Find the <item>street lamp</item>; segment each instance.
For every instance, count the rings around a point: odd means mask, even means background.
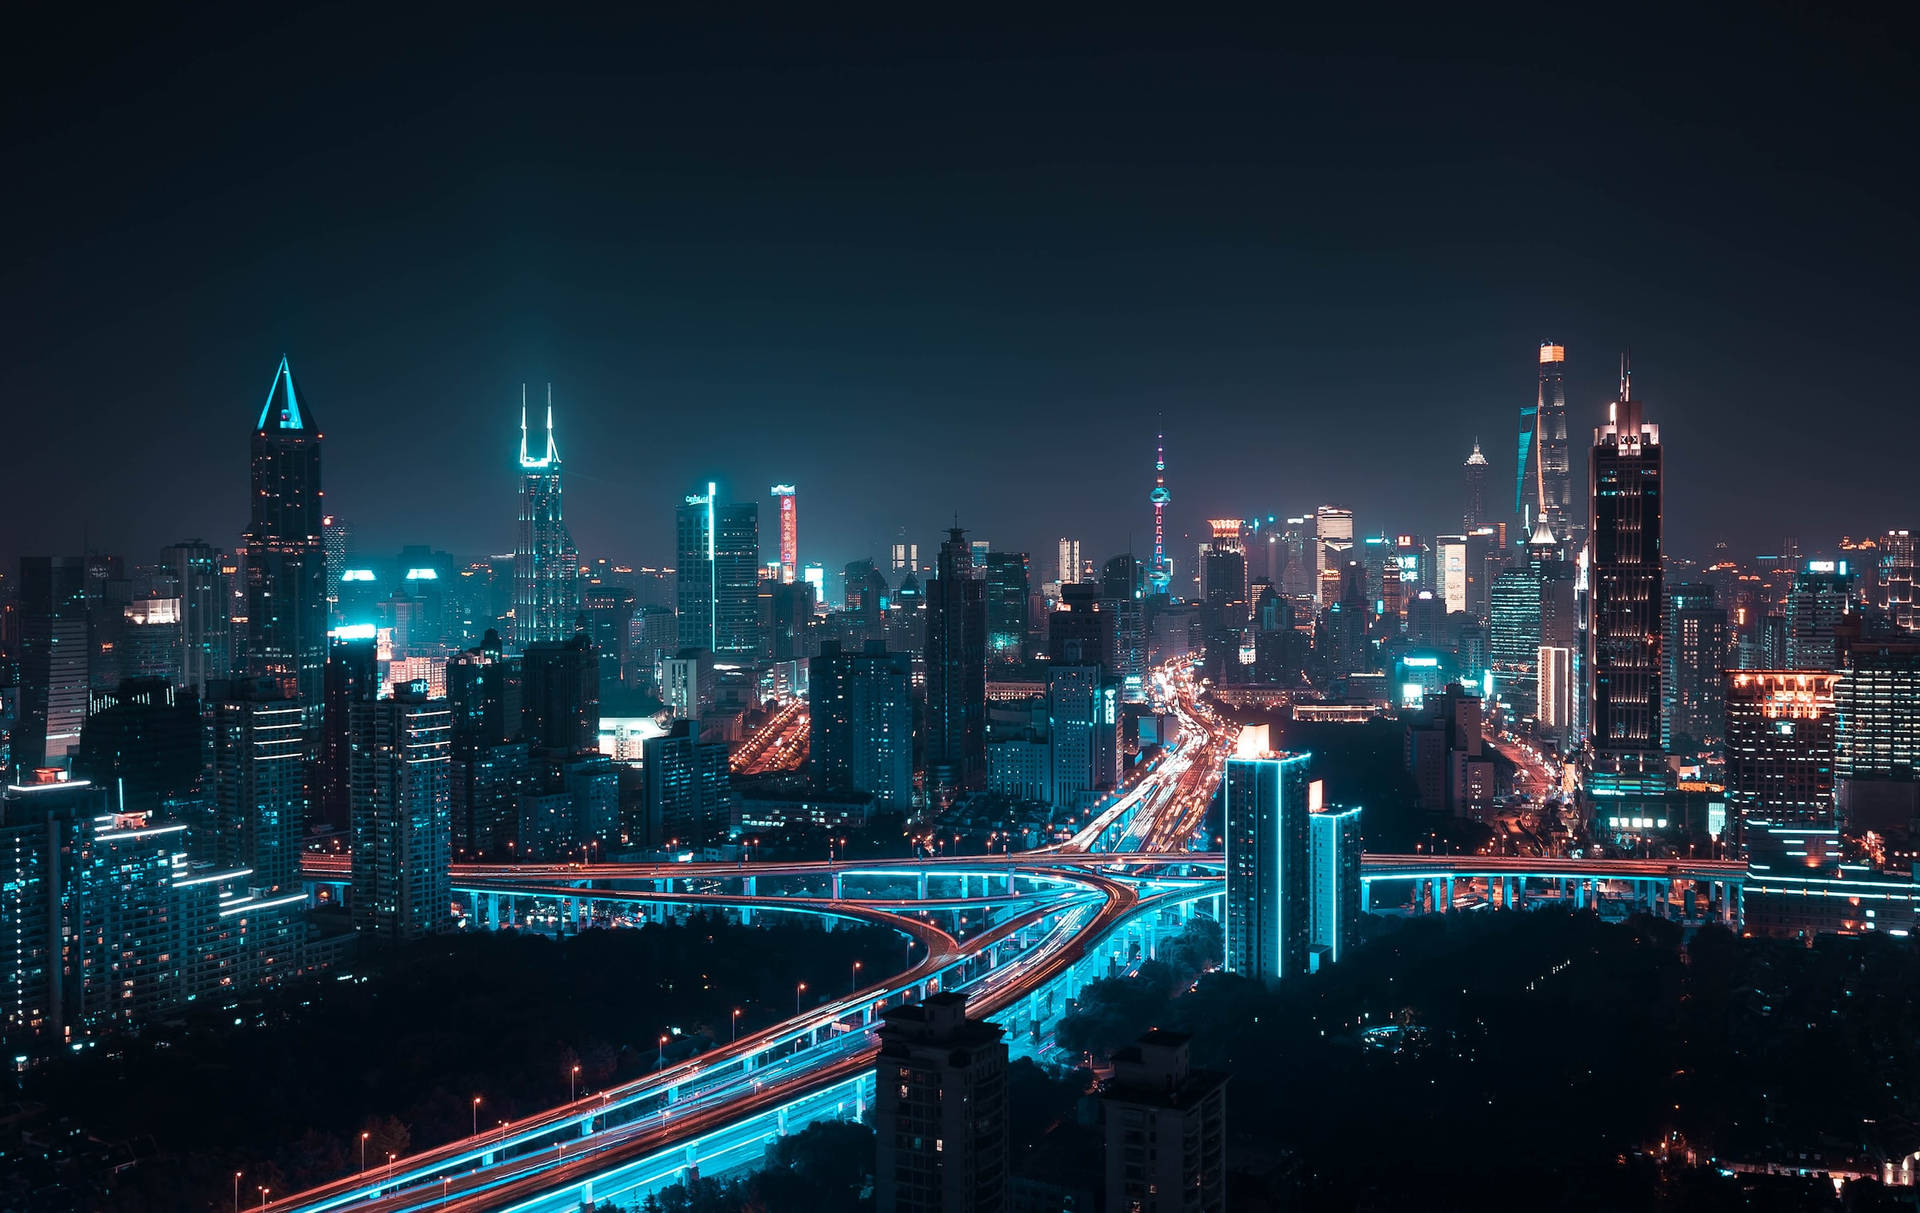
[[[370,1136],[370,1132],[364,1130],[360,1136],[360,1171],[364,1174],[366,1167],[366,1152],[368,1140]]]
[[[261,1197],[260,1204],[260,1208],[264,1210],[266,1206],[268,1194],[270,1190],[263,1186],[259,1188]]]
[[[738,1034],[738,1025],[742,1013],[741,1009],[737,1008],[732,1011],[732,1040],[737,1042]]]
[[[233,1206],[235,1213],[238,1213],[238,1192],[239,1182],[242,1175],[242,1171],[236,1171],[233,1175]]]
[[[575,1086],[581,1067],[577,1063],[571,1067],[570,1076],[570,1087],[569,1102],[571,1103],[575,1098]]]
[[[443,1186],[442,1199],[442,1205],[445,1206],[448,1200],[448,1192],[450,1181],[450,1177],[444,1175],[440,1177]]]
[[[663,1034],[658,1038],[659,1044],[659,1050],[657,1068],[664,1067],[665,1062],[664,1053],[665,1044],[667,1043],[668,1037]]]
[[[386,1178],[390,1183],[392,1176],[394,1163],[398,1155],[393,1152],[388,1152],[387,1160]]]
[[[858,987],[859,973],[862,967],[862,962],[858,960],[852,961],[852,980],[850,992],[857,991]]]
[[[476,1138],[478,1134],[477,1125],[477,1111],[482,1102],[481,1097],[476,1095],[472,1100],[472,1135]]]
[[[801,998],[807,988],[806,982],[799,982],[796,988],[796,1015],[801,1014]]]

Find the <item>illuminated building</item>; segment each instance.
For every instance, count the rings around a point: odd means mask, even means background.
[[[657,675],[658,693],[669,712],[675,719],[699,719],[713,707],[715,691],[714,661],[710,650],[683,647],[676,656],[664,658],[659,662]]]
[[[180,683],[182,674],[181,600],[176,597],[138,599],[123,606],[114,656],[119,679],[156,678],[171,684]]]
[[[1278,559],[1280,563],[1278,588],[1285,597],[1297,601],[1313,598],[1317,582],[1317,568],[1310,528],[1315,520],[1309,516],[1287,517],[1278,533]]]
[[[1511,703],[1519,719],[1537,716],[1538,657],[1541,646],[1541,620],[1542,580],[1538,572],[1528,568],[1513,567],[1498,574],[1489,590],[1490,612],[1489,666],[1499,694]]]
[[[1920,631],[1920,600],[1915,596],[1916,564],[1915,538],[1911,530],[1888,530],[1880,541],[1877,603],[1894,626],[1910,632]]]
[[[717,501],[717,486],[709,481],[706,493],[688,495],[676,513],[678,631],[681,647],[706,648],[722,659],[753,660],[760,656],[758,592],[759,584],[758,504],[753,502],[725,505]]]
[[[972,575],[971,556],[964,530],[955,527],[941,547],[935,576],[927,585],[925,660],[927,699],[923,753],[930,787],[955,792],[977,791],[985,786],[985,698],[986,622],[985,583]]]
[[[1565,646],[1542,645],[1538,650],[1536,692],[1537,721],[1541,730],[1555,737],[1564,737],[1571,726],[1575,701],[1577,697],[1572,669],[1572,650]]]
[[[1661,749],[1674,752],[1676,739],[1687,739],[1694,750],[1718,748],[1725,720],[1725,672],[1730,660],[1730,638],[1726,610],[1716,605],[1715,587],[1705,583],[1690,582],[1668,586],[1663,655],[1665,666],[1662,688]]]
[[[352,546],[352,533],[350,525],[332,514],[322,516],[322,541],[326,562],[326,597],[330,607],[337,607],[340,593],[341,574],[347,566]]]
[[[124,681],[116,691],[93,693],[72,765],[74,777],[114,791],[116,810],[154,813],[165,818],[190,821],[199,819],[203,812],[205,745],[200,697],[190,688],[180,687],[156,678]]]
[[[1338,963],[1358,940],[1361,914],[1361,840],[1359,807],[1340,810],[1323,807],[1309,814],[1310,848],[1310,907],[1312,963],[1316,970],[1322,963]]]
[[[843,653],[837,642],[827,641],[809,665],[809,762],[811,782],[818,788],[859,789],[896,812],[911,807],[913,787],[911,664],[909,654],[888,652],[882,642],[869,641],[863,652]]]
[[[1106,1209],[1134,1213],[1223,1213],[1227,1206],[1225,1104],[1226,1074],[1192,1068],[1189,1061],[1190,1036],[1155,1028],[1112,1056],[1113,1076],[1100,1095],[1105,1141]]]
[[[1794,574],[1786,605],[1785,620],[1786,664],[1790,669],[1838,669],[1842,660],[1836,631],[1849,613],[1852,582],[1846,561],[1812,560]]]
[[[451,860],[450,713],[445,700],[430,700],[418,686],[400,686],[387,698],[349,706],[354,742],[351,758],[352,810],[352,909],[355,926],[365,935],[393,941],[409,940],[444,931],[452,925],[449,865]]]
[[[317,717],[327,653],[327,565],[322,533],[321,435],[283,355],[252,436],[251,517],[243,548],[246,592],[246,674],[275,679],[288,695]]]
[[[1082,583],[1063,588],[1063,595],[1056,609],[1048,614],[1048,659],[1056,665],[1110,665],[1115,645],[1114,619],[1096,585]]]
[[[1239,754],[1227,761],[1224,787],[1225,819],[1225,969],[1272,984],[1308,972],[1312,938],[1310,816],[1319,805],[1320,783],[1306,779],[1309,754],[1277,754],[1268,752],[1264,727],[1250,727],[1242,732]]]
[[[797,661],[808,657],[816,607],[813,585],[803,580],[790,582],[762,582],[763,630],[767,645],[766,656],[776,663]]]
[[[521,725],[518,713],[509,721],[506,702],[506,664],[498,633],[489,629],[479,646],[449,658],[445,674],[449,727],[449,774],[451,831],[454,850],[466,857],[481,855],[511,839],[512,806],[526,775],[527,759],[525,744],[514,747],[518,755],[501,753]]]
[[[518,533],[514,556],[512,645],[522,649],[534,643],[563,640],[573,635],[579,610],[580,559],[563,517],[560,459],[554,437],[551,388],[549,384],[544,447],[539,456],[530,452],[524,384],[519,458],[520,478]]]
[[[793,583],[799,576],[797,528],[797,497],[794,485],[773,485],[769,493],[778,501],[779,519],[779,579],[784,583]]]
[[[380,677],[375,635],[372,625],[359,625],[334,630],[323,675],[323,702],[320,751],[320,787],[318,821],[331,829],[345,831],[351,828],[351,757],[353,742],[350,711],[353,703],[370,703],[378,697]]]
[[[1151,565],[1148,571],[1148,583],[1152,593],[1159,598],[1167,596],[1172,578],[1172,570],[1165,553],[1164,510],[1170,499],[1170,493],[1165,484],[1164,437],[1156,435],[1155,487],[1150,491],[1149,498],[1154,510],[1154,547]]]
[[[201,541],[191,540],[169,546],[161,550],[161,563],[174,579],[180,601],[181,664],[180,682],[203,695],[210,680],[229,677],[231,644],[227,594],[223,592],[219,552]]]
[[[1817,671],[1742,671],[1726,673],[1726,786],[1730,812],[1737,824],[1754,818],[1780,824],[1832,825],[1835,808],[1835,734],[1834,687],[1839,675]]]
[[[1077,539],[1061,538],[1057,544],[1057,584],[1063,586],[1081,581],[1082,577],[1081,545]]]
[[[1916,782],[1916,764],[1920,762],[1920,643],[1873,642],[1853,644],[1835,686],[1837,796],[1850,832],[1873,829],[1885,836],[1910,836],[1920,812],[1920,782]]]
[[[1752,935],[1804,939],[1823,934],[1861,935],[1871,932],[1906,938],[1920,930],[1920,883],[1910,871],[1894,874],[1879,872],[1867,865],[1842,861],[1840,833],[1834,826],[1753,821],[1747,823],[1748,870],[1743,892],[1744,926]]]
[[[207,712],[212,778],[211,829],[193,833],[195,855],[227,868],[251,868],[255,887],[272,890],[296,888],[305,827],[306,731],[307,708],[286,696],[277,680],[261,679],[218,684],[210,694]]]
[[[1485,479],[1488,463],[1476,439],[1471,454],[1465,462],[1465,508],[1463,514],[1463,530],[1470,533],[1486,522],[1484,498]]]
[[[581,613],[597,657],[599,678],[607,686],[628,682],[632,661],[630,646],[630,625],[637,606],[637,596],[624,584],[590,582],[581,591]]]
[[[1350,557],[1354,539],[1354,519],[1352,509],[1324,504],[1315,513],[1314,573],[1314,592],[1317,604],[1324,605],[1328,598],[1322,595],[1328,584],[1326,575],[1331,569],[1336,575]],[[1337,594],[1337,578],[1333,586]]]
[[[1417,807],[1427,811],[1455,816],[1477,815],[1492,807],[1495,788],[1495,768],[1484,747],[1482,700],[1458,683],[1445,686],[1438,695],[1423,694],[1423,711],[1407,723],[1404,750],[1406,765],[1414,781]]]
[[[701,741],[698,721],[676,721],[668,734],[642,740],[644,784],[643,817],[636,831],[644,845],[660,846],[671,839],[683,843],[703,841],[731,829],[734,802],[729,775],[729,748],[725,741]]]
[[[1566,536],[1570,531],[1572,512],[1569,439],[1564,384],[1565,349],[1557,343],[1543,342],[1540,347],[1537,397],[1534,406],[1523,408],[1516,471],[1515,513],[1529,532],[1542,519],[1556,535]]]
[[[1596,430],[1590,470],[1589,617],[1586,648],[1587,724],[1592,746],[1599,751],[1655,751],[1660,741],[1661,684],[1664,599],[1662,583],[1662,451],[1658,426],[1643,422],[1641,402],[1631,397],[1630,378],[1623,361],[1620,399],[1609,406],[1609,422]]]
[[[4,1036],[9,1043],[45,1036],[59,1038],[67,1028],[80,1029],[79,979],[83,958],[78,941],[85,934],[78,897],[89,823],[107,810],[106,790],[83,781],[8,786],[0,797],[0,896],[5,900],[0,918],[0,941]]]
[[[1107,678],[1102,666],[1096,665],[1055,665],[1048,670],[1047,692],[1052,784],[1048,801],[1057,808],[1079,809],[1118,784],[1122,759],[1118,710],[1118,687]]]
[[[998,663],[1016,663],[1023,657],[1028,628],[1030,585],[1029,561],[1026,553],[995,552],[988,555],[984,574],[986,601],[988,659]]]
[[[84,559],[73,557],[23,557],[20,564],[19,697],[11,745],[14,771],[24,773],[46,766],[64,766],[80,738],[89,695],[90,626],[86,600]]]
[[[1441,535],[1435,538],[1436,595],[1444,604],[1447,615],[1469,610],[1468,560],[1468,545],[1466,536]]]
[[[1120,681],[1122,702],[1145,703],[1147,696],[1147,645],[1146,634],[1145,569],[1130,553],[1110,558],[1103,569],[1101,606],[1113,619],[1112,672]]]
[[[1008,1169],[1007,1049],[999,1025],[966,1016],[966,994],[948,991],[883,1011],[875,1069],[875,1125],[878,1149],[874,1192],[878,1213],[998,1213],[1007,1207]]]
[[[630,684],[639,685],[654,678],[659,661],[676,653],[680,649],[677,617],[670,606],[642,604],[636,611],[629,623],[628,655]]]

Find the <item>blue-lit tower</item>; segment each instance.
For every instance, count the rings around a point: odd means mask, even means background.
[[[524,385],[520,449],[519,529],[515,552],[512,643],[521,650],[534,643],[564,640],[572,636],[579,611],[579,557],[563,519],[559,458],[554,437],[550,386],[546,420],[546,439],[543,453],[535,457],[529,450]]]
[[[320,704],[327,645],[326,560],[324,547],[321,478],[321,433],[292,376],[288,361],[283,355],[252,435],[250,520],[244,546],[247,608],[247,674],[269,678],[311,712]]]
[[[1152,595],[1166,596],[1171,580],[1171,571],[1166,560],[1164,549],[1164,508],[1170,500],[1170,493],[1165,485],[1164,435],[1156,435],[1156,483],[1149,496],[1154,510],[1154,548],[1152,565],[1148,575]]]

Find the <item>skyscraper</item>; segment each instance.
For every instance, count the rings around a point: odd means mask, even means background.
[[[352,539],[351,526],[342,520],[330,514],[322,517],[322,536],[327,568],[326,583],[326,597],[330,607],[337,607],[339,600],[341,574],[346,567],[351,549]]]
[[[1484,496],[1485,480],[1488,463],[1476,439],[1471,453],[1464,465],[1465,477],[1465,508],[1463,514],[1463,532],[1471,533],[1486,521]]]
[[[797,526],[797,497],[794,485],[773,485],[769,491],[779,504],[779,536],[780,580],[784,583],[795,582],[799,572]]]
[[[1008,1207],[1007,1049],[999,1025],[967,1017],[965,993],[943,992],[883,1012],[876,1072],[875,1124],[878,1152],[874,1181],[878,1213],[998,1213]]]
[[[220,553],[200,540],[189,540],[162,548],[161,563],[174,580],[180,600],[179,618],[181,662],[180,681],[203,696],[210,681],[230,676],[230,627],[227,597],[220,572]],[[330,576],[336,575],[329,565]]]
[[[524,385],[521,427],[518,530],[515,550],[512,643],[522,649],[534,643],[562,640],[572,636],[579,611],[580,560],[563,518],[560,461],[554,437],[550,386],[546,417],[546,434],[543,452],[535,457],[529,449]]]
[[[863,652],[843,653],[837,641],[824,642],[820,654],[812,660],[809,681],[809,760],[811,780],[817,787],[858,789],[874,796],[877,802],[899,812],[911,807],[913,790],[911,668],[909,654],[887,652],[883,641],[869,640]]]
[[[273,890],[297,887],[306,807],[307,711],[273,679],[216,683],[207,710],[213,781],[211,829],[193,832],[195,853],[226,868],[252,868],[247,887]]]
[[[111,692],[93,693],[78,747],[73,756],[73,776],[111,791],[115,811],[149,812],[165,819],[195,821],[203,819],[203,773],[206,767],[201,702],[195,691],[157,679],[132,679]]]
[[[385,940],[408,940],[439,932],[451,926],[449,765],[451,720],[446,701],[429,699],[420,683],[397,687],[389,698],[350,705],[355,742],[352,757],[352,906],[354,921],[362,933]]]
[[[350,711],[355,703],[371,703],[377,698],[379,686],[377,646],[372,624],[339,629],[333,635],[323,679],[323,706],[320,751],[320,786],[318,822],[343,833],[351,829],[352,776],[351,765],[354,738]]]
[[[1662,576],[1662,451],[1658,426],[1643,421],[1641,402],[1631,397],[1630,379],[1623,362],[1620,399],[1610,405],[1607,425],[1596,429],[1590,472],[1590,512],[1589,622],[1586,650],[1588,718],[1592,746],[1600,752],[1654,751],[1659,746],[1664,599]]]
[[[1238,755],[1227,762],[1225,778],[1225,969],[1271,983],[1307,972],[1312,935],[1309,870],[1311,847],[1308,820],[1318,800],[1318,783],[1307,781],[1308,755],[1269,753],[1263,727],[1243,731]]]
[[[1849,612],[1852,581],[1846,561],[1810,560],[1794,574],[1786,605],[1786,666],[1795,669],[1837,669],[1842,662],[1837,630]]]
[[[1834,687],[1839,675],[1821,671],[1740,671],[1726,673],[1726,785],[1730,814],[1741,824],[1752,818],[1776,824],[1825,826],[1833,823],[1835,807],[1835,736]]]
[[[1532,568],[1518,566],[1501,571],[1490,587],[1489,659],[1500,697],[1510,703],[1521,719],[1537,715],[1537,665],[1541,643],[1541,611],[1543,582],[1540,573]]]
[[[1916,571],[1915,537],[1909,529],[1887,530],[1881,541],[1878,576],[1878,603],[1894,626],[1907,631],[1920,631],[1920,600],[1915,593]]]
[[[1539,348],[1539,372],[1536,404],[1523,410],[1516,473],[1515,512],[1527,534],[1538,521],[1545,520],[1555,535],[1567,536],[1572,510],[1568,429],[1563,372],[1565,359],[1564,346],[1544,341]]]
[[[963,530],[955,526],[941,546],[934,578],[927,583],[927,620],[925,657],[927,700],[924,753],[929,787],[961,792],[979,790],[985,786],[985,687],[986,619],[985,583],[973,575],[970,550]]]
[[[599,676],[597,659],[588,636],[576,635],[564,642],[540,642],[527,648],[522,659],[523,689],[519,732],[537,757],[558,759],[597,751],[600,720]]]
[[[1077,809],[1119,783],[1121,756],[1117,702],[1118,688],[1105,674],[1102,666],[1094,665],[1056,665],[1048,670],[1048,718],[1052,780],[1049,802],[1059,809]]]
[[[1309,814],[1311,941],[1315,967],[1322,963],[1338,963],[1358,940],[1361,911],[1361,841],[1359,808],[1336,809],[1322,808]]]
[[[1714,748],[1725,734],[1725,672],[1730,660],[1728,622],[1725,610],[1717,605],[1713,585],[1689,581],[1668,587],[1663,652],[1664,663],[1661,750],[1674,751],[1676,739],[1685,739],[1695,748]]]
[[[1080,581],[1082,574],[1081,547],[1079,540],[1067,538],[1060,538],[1057,543],[1056,582],[1062,586]]]
[[[985,586],[989,659],[1003,663],[1016,663],[1023,658],[1028,629],[1030,582],[1028,555],[1022,552],[989,552],[985,567]]]
[[[321,435],[283,355],[252,435],[251,514],[244,545],[246,600],[246,674],[271,678],[316,718],[323,693],[323,671],[327,655],[327,564],[322,531]]]
[[[20,693],[12,745],[13,766],[24,783],[26,773],[43,766],[64,766],[71,751],[78,745],[87,707],[89,689],[90,629],[85,586],[85,561],[78,557],[23,557],[20,578]]]
[[[676,513],[677,591],[680,645],[708,649],[722,659],[753,661],[759,654],[759,552],[757,503],[722,505],[717,501],[717,486],[709,481],[706,493],[686,496]]]
[[[1352,509],[1324,504],[1315,514],[1316,532],[1313,593],[1319,606],[1337,598],[1339,572],[1350,558],[1354,540],[1354,518]],[[1330,569],[1336,574],[1329,591],[1327,574]]]

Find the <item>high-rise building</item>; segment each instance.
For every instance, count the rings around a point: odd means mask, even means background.
[[[1117,685],[1107,677],[1102,666],[1094,665],[1055,665],[1048,670],[1048,729],[1051,745],[1050,765],[1053,783],[1049,800],[1056,808],[1079,809],[1119,783],[1122,760]]]
[[[151,813],[170,820],[195,821],[202,816],[206,761],[200,699],[194,691],[155,678],[124,681],[116,691],[92,693],[79,744],[73,756],[73,775],[110,791],[115,811]]]
[[[273,678],[215,683],[207,710],[212,782],[210,829],[193,833],[195,854],[228,869],[252,869],[246,886],[270,891],[298,888],[306,806],[307,712],[304,706],[286,695],[283,684]]]
[[[1063,586],[1081,581],[1082,575],[1081,546],[1077,539],[1061,538],[1057,542],[1056,584]]]
[[[1063,588],[1058,607],[1048,614],[1048,658],[1057,665],[1112,665],[1115,646],[1114,616],[1107,610],[1107,601],[1101,597],[1099,586],[1087,582]]]
[[[329,514],[322,517],[322,539],[326,562],[326,596],[329,607],[337,607],[340,595],[341,574],[347,566],[352,549],[352,532],[349,524],[333,515]]]
[[[1835,812],[1835,736],[1834,687],[1839,675],[1822,671],[1739,671],[1726,672],[1726,788],[1730,815],[1735,821],[1760,820],[1775,824],[1830,826]]]
[[[623,584],[590,582],[582,590],[582,618],[596,654],[600,681],[605,685],[618,685],[627,681],[631,662],[630,644],[631,632],[630,625],[638,602],[634,590]]]
[[[273,678],[316,719],[323,693],[323,672],[327,654],[327,563],[322,530],[321,433],[293,379],[287,359],[283,355],[252,436],[251,511],[244,547],[246,644],[245,671],[249,676]]]
[[[535,643],[564,640],[573,634],[580,608],[580,559],[563,517],[560,459],[554,437],[551,389],[549,385],[544,448],[537,457],[530,449],[524,385],[519,456],[519,512],[513,571],[513,613],[512,644],[521,649]]]
[[[72,751],[79,743],[90,691],[90,618],[86,603],[86,561],[77,557],[23,557],[21,563],[19,594],[19,698],[12,742],[13,768],[22,776],[38,767],[65,766]]]
[[[351,720],[352,704],[373,702],[378,696],[380,679],[377,642],[372,625],[355,625],[335,630],[323,676],[323,703],[320,750],[320,790],[317,823],[344,833],[352,828],[352,755],[354,739]]]
[[[1472,452],[1465,462],[1465,508],[1463,514],[1463,532],[1471,533],[1486,521],[1484,489],[1488,463],[1476,439]]]
[[[352,907],[354,922],[362,933],[384,940],[410,941],[451,927],[451,795],[449,778],[451,715],[445,700],[430,699],[419,684],[396,687],[389,698],[351,704],[350,712],[355,741],[352,758]]]
[[[855,789],[871,794],[877,802],[899,812],[910,808],[913,794],[911,664],[909,654],[888,652],[883,642],[869,640],[863,652],[842,652],[839,643],[827,640],[809,666],[809,760],[811,780],[819,788]]]
[[[1354,538],[1354,517],[1351,509],[1324,504],[1315,513],[1314,573],[1313,591],[1317,605],[1323,605],[1337,594],[1337,575],[1351,557]],[[1329,569],[1337,574],[1332,586],[1334,594],[1327,594]]]
[[[1469,608],[1468,542],[1466,536],[1441,535],[1435,538],[1435,553],[1436,575],[1435,596],[1443,602],[1447,614],[1467,612]]]
[[[973,576],[970,550],[963,530],[955,526],[941,546],[934,578],[928,581],[925,654],[927,701],[923,752],[929,788],[961,793],[985,787],[985,698],[986,613],[985,582]]]
[[[878,1213],[998,1213],[1008,1207],[1008,1165],[1007,1050],[999,1025],[967,1017],[965,993],[943,992],[883,1012],[876,1068],[875,1124],[878,1152],[874,1181]]]
[[[1836,717],[1837,775],[1844,780],[1913,780],[1920,771],[1920,643],[1866,643],[1853,645],[1834,688]]]
[[[708,649],[721,659],[754,660],[759,654],[759,552],[757,503],[722,505],[717,500],[717,486],[710,481],[704,494],[688,495],[676,511],[677,589],[680,645]]]
[[[558,758],[597,752],[600,714],[598,663],[589,637],[578,634],[564,642],[540,642],[526,648],[522,661],[523,690],[519,733],[534,752]]]
[[[506,663],[497,631],[487,630],[480,645],[450,658],[445,671],[446,696],[449,713],[451,829],[454,850],[465,858],[485,854],[510,840],[516,803],[527,769],[526,745],[512,745],[508,739],[521,728],[520,712],[509,719],[506,702]]]
[[[1029,561],[1026,553],[1006,552],[990,552],[987,558],[984,575],[989,659],[999,663],[1014,663],[1021,660],[1027,636],[1030,587]]]
[[[1537,715],[1537,665],[1541,642],[1541,608],[1543,581],[1538,570],[1518,566],[1504,570],[1495,578],[1490,589],[1490,615],[1489,663],[1499,695],[1513,705],[1515,711],[1522,719]]]
[[[1916,572],[1915,536],[1909,529],[1887,530],[1880,543],[1877,604],[1895,627],[1911,632],[1920,631],[1920,599],[1915,595]]]
[[[1100,1097],[1105,1141],[1106,1209],[1130,1213],[1223,1213],[1227,1206],[1225,1107],[1226,1074],[1190,1067],[1190,1036],[1155,1028],[1112,1056],[1113,1076]]]
[[[1594,750],[1612,752],[1655,750],[1659,747],[1665,603],[1662,578],[1662,451],[1658,426],[1642,420],[1642,402],[1631,397],[1630,377],[1623,366],[1620,399],[1610,405],[1607,425],[1596,429],[1590,469],[1589,614],[1586,649],[1587,725]]]
[[[1319,782],[1307,780],[1308,754],[1278,754],[1268,751],[1264,727],[1251,727],[1243,732],[1238,754],[1227,762],[1224,787],[1225,819],[1225,969],[1272,984],[1308,972],[1312,937],[1309,818],[1319,803]]]
[[[179,681],[204,697],[209,681],[230,676],[230,624],[228,618],[228,600],[220,573],[220,552],[198,540],[189,540],[161,549],[161,564],[172,577],[180,600],[179,619],[181,664]]]
[[[1527,534],[1543,519],[1555,535],[1569,535],[1573,506],[1571,494],[1570,454],[1564,380],[1565,349],[1557,343],[1543,342],[1540,347],[1537,400],[1532,407],[1523,408],[1516,472],[1515,512]]]
[[[773,485],[769,491],[779,504],[779,536],[780,580],[784,583],[794,583],[799,575],[797,528],[797,498],[794,485]]]
[[[1338,963],[1358,940],[1361,914],[1361,857],[1360,808],[1321,808],[1309,814],[1310,917],[1313,964]]]
[[[1789,668],[1834,670],[1842,664],[1838,632],[1851,607],[1852,578],[1846,561],[1811,560],[1794,573],[1786,605],[1786,663]]]
[[[1726,611],[1717,605],[1715,588],[1709,583],[1689,582],[1668,586],[1663,651],[1664,662],[1661,750],[1674,752],[1677,738],[1689,741],[1695,749],[1713,749],[1721,742],[1725,720],[1725,671],[1730,663],[1730,636]]]
[[[677,721],[669,734],[642,741],[642,767],[644,774],[644,820],[637,831],[649,846],[675,840],[683,844],[696,843],[726,832],[732,825],[734,802],[729,775],[729,751],[725,741],[702,741],[698,721]]]

